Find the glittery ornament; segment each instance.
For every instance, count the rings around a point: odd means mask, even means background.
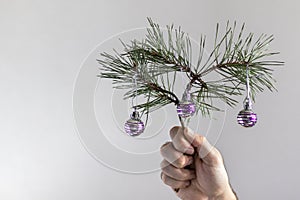
[[[144,124],[140,119],[138,111],[134,111],[131,115],[129,120],[127,120],[124,126],[125,132],[130,136],[137,136],[143,133],[145,126],[144,128]]]
[[[256,124],[257,120],[257,116],[252,110],[252,103],[250,98],[248,97],[246,97],[244,101],[244,109],[240,111],[237,117],[237,120],[239,124],[245,127],[252,127]]]
[[[192,101],[190,91],[190,85],[188,85],[187,88],[184,93],[182,99],[177,106],[177,112],[179,116],[183,118],[187,118],[193,116],[196,111],[196,106],[194,102]]]
[[[257,114],[255,114],[252,110],[248,109],[243,109],[245,110],[240,111],[237,117],[237,120],[239,124],[245,127],[252,127],[256,124],[257,120]]]
[[[193,116],[193,115],[196,111],[196,107],[194,103],[191,101],[187,101],[183,102],[180,102],[177,106],[177,112],[180,117],[185,118]]]

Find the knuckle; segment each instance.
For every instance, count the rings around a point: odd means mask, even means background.
[[[207,153],[204,152],[206,151],[202,151],[203,155],[203,156],[207,156],[207,157],[209,161],[212,165],[217,166],[222,165],[223,161],[223,159],[221,153],[214,147],[210,148],[212,149],[206,150]]]
[[[183,168],[185,166],[186,162],[186,160],[184,156],[179,157],[176,161],[176,166],[180,168]]]
[[[160,147],[160,151],[161,155],[164,155],[165,152],[167,147],[169,146],[171,142],[167,142]]]
[[[177,126],[175,126],[171,128],[169,132],[169,134],[171,138],[175,137],[175,136],[178,132],[179,131],[179,127]]]
[[[160,166],[163,171],[170,166],[170,162],[169,164],[166,160],[163,160],[160,164]]]
[[[160,150],[161,149],[162,149],[169,145],[171,142],[169,141],[165,143],[161,146]]]
[[[164,167],[164,162],[163,160],[160,164],[160,168],[163,169]]]
[[[213,151],[216,157],[222,157],[222,156],[219,150],[215,147],[213,147]]]
[[[168,176],[163,173],[162,175],[162,179],[161,177],[163,183],[167,185],[170,185],[170,179],[167,177]]]
[[[193,142],[196,146],[200,146],[205,142],[206,138],[205,136],[199,135],[195,135],[194,140],[193,138]]]
[[[202,144],[206,142],[207,140],[208,139],[204,136],[200,135],[198,135],[198,139],[200,144]]]
[[[178,132],[170,132],[169,135],[171,139],[172,137],[172,139],[176,137],[177,133]]]
[[[166,177],[163,172],[161,178],[162,182],[166,184]]]

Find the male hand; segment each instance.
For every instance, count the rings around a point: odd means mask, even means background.
[[[216,148],[209,144],[205,137],[198,134],[194,134],[189,128],[173,127],[170,131],[172,142],[168,142],[161,147],[161,154],[164,159],[161,163],[162,172],[161,177],[164,183],[172,188],[176,193],[178,197],[184,200],[235,200],[237,199],[231,188],[221,154]]]

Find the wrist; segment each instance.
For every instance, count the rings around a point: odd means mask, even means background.
[[[222,193],[223,194],[218,195],[208,198],[210,200],[238,200],[238,199],[235,193],[230,186]]]

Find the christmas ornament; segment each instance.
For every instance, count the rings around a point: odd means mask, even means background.
[[[126,121],[125,125],[124,126],[125,132],[130,136],[137,136],[144,132],[144,124],[141,120],[138,111],[132,111],[134,112],[130,115],[130,119]]]
[[[196,111],[196,107],[194,103],[191,101],[184,101],[180,102],[177,106],[177,112],[180,117],[185,118],[193,116]]]
[[[137,104],[137,86],[138,88],[137,81],[137,73],[135,73],[134,77],[133,75],[134,89],[134,94],[132,98],[132,106],[134,109],[133,113],[130,115],[130,119],[125,122],[124,128],[126,133],[130,136],[137,136],[144,132],[144,127],[145,127],[143,122],[141,121],[139,112],[138,112],[136,108]],[[134,104],[134,99],[136,100]]]
[[[183,95],[182,99],[177,106],[177,113],[179,117],[183,118],[187,118],[193,116],[196,111],[196,106],[194,102],[192,100],[190,91],[191,87],[189,83]]]
[[[246,127],[252,127],[256,124],[257,120],[257,115],[253,112],[251,108],[251,104],[249,104],[249,98],[248,101],[245,102],[244,109],[239,112],[237,118],[238,123],[243,126]]]
[[[246,127],[252,127],[256,124],[257,120],[257,116],[252,110],[252,104],[250,96],[250,89],[249,67],[247,64],[246,69],[246,87],[247,95],[244,101],[244,109],[239,112],[237,118],[238,123],[243,126]]]

